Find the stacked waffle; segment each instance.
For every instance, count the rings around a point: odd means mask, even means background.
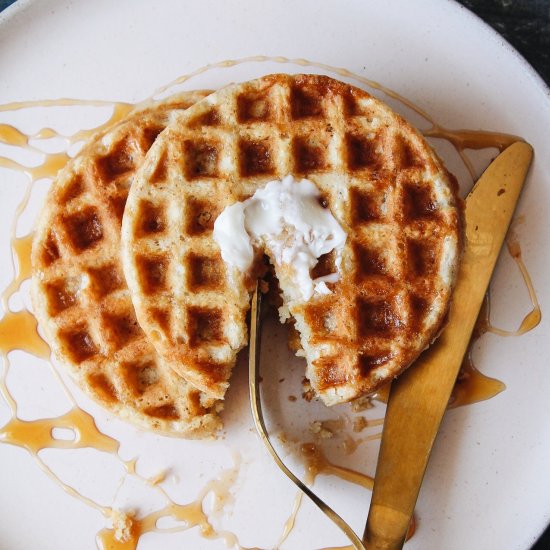
[[[324,207],[330,210],[348,236],[337,263],[334,253],[323,255],[311,273],[314,278],[338,271],[338,281],[326,283],[328,291],[301,300],[290,268],[271,258],[281,288],[285,311],[296,324],[307,363],[306,375],[317,396],[328,405],[348,401],[372,392],[405,369],[438,334],[448,309],[460,253],[460,215],[455,182],[417,131],[377,99],[350,85],[318,75],[273,75],[228,87],[212,94],[192,93],[141,111],[106,132],[96,135],[57,177],[40,218],[33,250],[35,312],[60,362],[68,366],[82,388],[111,410],[154,430],[176,435],[205,436],[219,428],[218,414],[237,355],[247,340],[246,316],[251,289],[266,270],[262,258],[265,250],[257,249],[252,267],[244,272],[224,262],[212,232],[215,220],[226,207],[247,199],[270,182],[290,175],[316,184]]]

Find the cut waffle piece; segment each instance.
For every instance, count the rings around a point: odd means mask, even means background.
[[[291,266],[274,265],[284,299],[283,316],[293,316],[307,363],[306,374],[316,394],[328,405],[348,401],[376,390],[381,384],[402,372],[438,334],[448,309],[460,254],[460,202],[456,194],[456,183],[418,131],[373,96],[350,85],[319,75],[270,75],[260,79],[226,87],[182,113],[178,113],[153,146],[130,191],[123,222],[123,264],[139,321],[160,354],[183,376],[211,396],[223,397],[236,353],[246,342],[245,316],[254,273],[243,274],[223,262],[211,231],[217,215],[228,205],[247,198],[270,181],[291,174],[297,179],[305,177],[316,184],[326,205],[347,233],[337,283],[328,283],[331,293],[301,301]],[[311,276],[316,278],[336,271],[334,253],[321,257]]]
[[[205,96],[207,92],[187,92],[132,113],[112,128],[96,134],[58,175],[50,190],[39,219],[32,251],[33,275],[33,302],[35,313],[45,334],[57,357],[69,370],[84,391],[112,412],[139,425],[161,433],[197,437],[211,435],[220,425],[217,414],[221,405],[200,392],[165,364],[147,340],[137,321],[120,262],[120,229],[122,215],[130,184],[148,149],[165,126],[171,113],[188,107]]]

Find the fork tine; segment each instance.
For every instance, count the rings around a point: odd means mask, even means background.
[[[317,505],[320,510],[344,532],[356,550],[366,550],[362,542],[349,525],[329,506],[294,475],[285,465],[275,450],[270,440],[264,421],[262,411],[259,381],[260,377],[260,358],[261,332],[260,313],[262,300],[257,285],[253,295],[251,306],[249,346],[249,391],[252,414],[256,430],[260,438],[277,465],[290,480]]]

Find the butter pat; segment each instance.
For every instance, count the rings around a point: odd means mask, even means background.
[[[289,175],[282,180],[275,180],[268,183],[251,197],[243,202],[237,202],[225,208],[215,222],[213,237],[220,248],[223,260],[230,266],[235,267],[242,272],[248,271],[252,265],[255,249],[264,249],[277,266],[288,266],[294,271],[294,280],[303,300],[308,300],[315,294],[327,294],[331,292],[325,283],[338,281],[338,272],[313,280],[310,274],[321,256],[336,249],[336,267],[339,268],[342,250],[346,240],[346,234],[329,209],[322,207],[320,203],[321,195],[315,184],[305,178],[297,182]]]

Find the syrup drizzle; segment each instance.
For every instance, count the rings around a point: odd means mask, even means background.
[[[506,387],[502,381],[483,375],[476,367],[472,356],[474,344],[490,329],[490,310],[489,293],[487,293],[478,316],[471,339],[460,369],[459,374],[451,395],[448,407],[453,408],[478,402],[489,399],[504,391]]]
[[[532,306],[531,311],[525,316],[517,330],[513,331],[508,331],[492,326],[489,319],[490,313],[490,301],[488,298],[487,307],[487,315],[486,330],[500,336],[520,336],[534,329],[540,322],[542,318],[542,314],[540,306],[530,275],[522,258],[521,246],[516,236],[512,233],[508,238],[506,242],[508,252],[515,261],[520,271],[528,291]]]
[[[506,330],[493,326],[490,319],[490,292],[487,293],[478,317],[467,352],[464,359],[450,402],[451,407],[466,405],[489,399],[495,396],[506,388],[504,383],[496,379],[484,375],[476,368],[472,356],[473,345],[487,332],[506,337],[515,337],[520,336],[532,330],[540,323],[542,316],[539,302],[530,276],[522,258],[520,245],[515,235],[511,233],[508,237],[506,243],[508,252],[515,261],[521,273],[525,285],[528,290],[532,308],[524,317],[517,330],[513,331]]]
[[[37,320],[31,313],[25,310],[14,312],[7,310],[0,322],[0,351],[4,356],[11,351],[18,349],[23,350],[40,358],[48,359],[50,355],[50,348],[37,332]]]
[[[111,513],[112,527],[102,529],[97,536],[98,547],[102,550],[135,550],[142,535],[151,532],[157,532],[172,533],[198,527],[200,535],[207,539],[222,539],[228,547],[249,550],[241,546],[236,535],[228,531],[217,531],[211,523],[208,514],[204,512],[204,502],[209,493],[215,496],[214,511],[220,511],[225,503],[231,498],[230,489],[237,479],[239,463],[233,468],[223,471],[219,478],[210,480],[200,492],[196,500],[186,504],[176,504],[158,484],[161,480],[156,478],[148,480],[139,477],[155,487],[164,495],[168,502],[166,506],[148,514],[141,518],[136,518],[133,512],[120,513],[122,512]],[[175,527],[167,528],[158,528],[158,522],[166,517],[183,523]],[[137,475],[134,468],[133,473]]]
[[[520,137],[509,134],[494,132],[490,132],[479,130],[451,130],[443,127],[438,124],[432,119],[428,117],[427,119],[432,124],[431,128],[422,132],[425,137],[429,137],[443,139],[451,143],[459,155],[466,167],[473,181],[475,181],[477,174],[470,160],[465,153],[465,149],[481,150],[479,149],[496,148],[501,152],[516,141],[524,141]]]
[[[0,391],[12,413],[10,421],[0,429],[0,441],[22,447],[33,455],[39,466],[67,492],[100,512],[114,524],[98,533],[97,542],[101,549],[135,549],[142,534],[154,531],[171,532],[196,526],[204,538],[222,538],[228,546],[240,547],[236,535],[226,532],[216,532],[203,509],[203,502],[207,494],[214,493],[218,507],[229,496],[229,489],[238,473],[236,468],[223,472],[219,479],[208,482],[195,501],[187,504],[175,504],[158,484],[164,479],[161,475],[147,481],[136,472],[136,460],[122,462],[128,475],[134,475],[161,491],[169,503],[165,507],[138,519],[135,515],[99,505],[63,482],[39,457],[40,450],[47,448],[76,448],[89,447],[118,456],[118,441],[100,432],[91,415],[79,408],[54,367],[50,366],[74,406],[60,417],[24,421],[17,418],[17,405],[7,388],[6,380],[9,370],[8,352],[20,349],[44,359],[50,358],[50,349],[38,334],[36,319],[26,310],[13,312],[8,306],[9,299],[31,275],[30,255],[33,234],[16,237],[17,223],[29,200],[33,185],[41,179],[51,179],[71,158],[66,152],[47,154],[30,144],[30,140],[62,139],[69,146],[86,140],[94,133],[110,126],[126,116],[136,106],[128,103],[65,99],[41,101],[17,102],[0,105],[0,113],[39,107],[111,107],[112,111],[110,118],[95,128],[80,130],[68,137],[50,128],[43,128],[29,136],[12,125],[0,124],[0,143],[43,155],[43,163],[37,166],[29,166],[0,155],[0,166],[24,174],[29,182],[23,200],[17,209],[12,228],[11,246],[14,262],[14,277],[0,297],[5,315],[0,320],[0,353],[4,366],[0,382]],[[378,83],[344,69],[305,60],[280,57],[252,56],[244,59],[224,61],[201,68],[158,89],[151,97],[160,95],[200,74],[213,69],[231,67],[241,63],[270,61],[312,67],[353,79],[380,91],[411,109],[430,123],[431,127],[423,132],[425,136],[447,140],[454,146],[475,180],[476,174],[464,150],[492,147],[501,150],[519,138],[510,135],[483,131],[451,130],[438,125],[425,111],[407,99]],[[371,490],[373,479],[368,476],[329,462],[315,445],[310,443],[301,446],[306,465],[306,482],[313,483],[317,475],[333,475]],[[488,301],[485,309],[486,317],[480,315],[478,337],[488,331],[503,336],[518,336],[533,329],[541,320],[540,308],[517,241],[508,241],[508,250],[517,262],[529,290],[533,308],[516,331],[506,331],[490,326]],[[474,366],[471,361],[462,370],[468,374],[460,383],[460,393],[455,394],[454,406],[470,403],[496,395],[495,389],[500,382],[483,376]],[[279,543],[284,541],[293,528],[302,497],[300,492],[296,497],[291,515],[285,524]],[[157,522],[166,517],[181,521],[185,525],[167,529],[158,529]],[[74,438],[69,440],[54,437],[54,428],[64,428],[72,431]],[[373,434],[363,440],[378,438],[381,434]],[[386,390],[382,389],[377,397],[383,399]]]
[[[119,442],[99,431],[96,426],[93,417],[88,413],[77,407],[73,407],[67,413],[55,418],[47,418],[30,421],[22,420],[16,417],[12,418],[2,429],[0,433],[0,441],[23,447],[32,454],[36,454],[41,450],[46,448],[67,449],[78,449],[88,447],[108,453],[117,453],[119,448]],[[53,430],[63,428],[70,430],[73,434],[73,439],[58,439],[53,434]]]
[[[373,478],[365,474],[340,466],[334,464],[327,459],[321,449],[315,443],[303,443],[300,449],[306,463],[306,470],[305,483],[312,484],[318,474],[332,475],[344,480],[361,486],[367,489],[372,490],[374,482]]]
[[[335,464],[329,461],[319,447],[313,443],[303,443],[300,450],[305,458],[306,466],[305,484],[312,485],[316,477],[321,474],[334,476],[346,481],[360,486],[372,491],[374,483],[374,478],[365,474]],[[412,537],[416,528],[416,520],[413,515],[406,538],[407,541]],[[344,546],[339,549],[349,549],[353,550],[353,546]],[[329,547],[323,550],[331,550]]]
[[[15,258],[16,266],[14,270],[16,274],[5,290],[2,295],[2,299],[4,311],[7,311],[7,301],[19,288],[23,281],[30,278],[31,274],[31,254],[32,242],[34,235],[33,231],[29,234],[20,238],[13,237],[11,241],[11,247]]]

